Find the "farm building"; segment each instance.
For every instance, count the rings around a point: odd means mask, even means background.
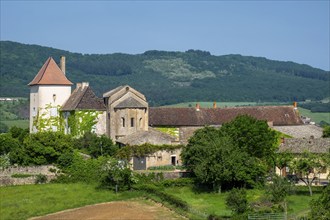
[[[249,115],[258,119],[267,121],[270,127],[283,132],[293,130],[298,134],[307,127],[302,121],[296,106],[261,106],[251,107],[217,108],[215,103],[213,108],[200,108],[199,106],[188,108],[150,108],[146,97],[141,93],[128,85],[120,86],[104,93],[102,98],[97,97],[88,82],[78,83],[71,94],[71,88],[73,84],[65,75],[65,57],[61,57],[60,68],[50,56],[30,84],[30,133],[47,130],[54,131],[60,131],[78,136],[86,132],[93,132],[99,135],[106,135],[116,142],[122,145],[137,145],[145,143],[160,144],[185,144],[194,131],[205,126],[220,126],[240,115]],[[180,160],[178,153],[171,155],[166,163],[173,164],[174,156],[176,161]],[[321,132],[314,130],[315,137],[319,137]]]

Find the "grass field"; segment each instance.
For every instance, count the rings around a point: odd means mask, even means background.
[[[214,214],[220,216],[231,216],[231,210],[227,209],[225,203],[225,199],[228,193],[226,192],[221,194],[213,193],[197,193],[193,191],[190,187],[174,187],[166,189],[167,193],[174,195],[184,200],[196,210],[203,213]],[[319,195],[319,193],[314,193],[313,197],[309,196],[307,190],[306,193],[295,194],[287,196],[288,206],[288,216],[303,216],[307,214],[309,210],[309,204],[312,198],[317,198]],[[251,202],[256,201],[262,197],[266,193],[262,190],[247,190],[248,201]]]
[[[29,128],[29,120],[8,120],[4,121],[0,121],[2,122],[8,126],[9,128],[14,126],[25,129],[28,128]]]
[[[298,109],[300,113],[300,115],[306,116],[311,118],[312,120],[313,121],[317,123],[318,124],[321,122],[319,121],[324,121],[328,123],[329,125],[330,123],[330,112],[322,113],[315,113],[310,111],[310,110],[302,108],[298,108]]]
[[[142,193],[136,192],[125,192],[116,194],[111,191],[105,190],[96,190],[94,185],[80,184],[53,184],[33,185],[1,187],[0,190],[0,220],[7,220],[11,219],[15,220],[26,219],[31,217],[43,215],[56,212],[63,210],[84,206],[86,205],[119,200],[125,200],[140,197]]]
[[[79,183],[74,184],[53,184],[31,185],[16,186],[0,187],[0,212],[1,220],[16,219],[14,220],[25,219],[36,216],[40,216],[60,211],[84,206],[94,204],[106,202],[141,198],[143,193],[136,191],[129,191],[116,194],[108,190],[97,190],[94,185],[90,185]],[[221,216],[231,216],[231,211],[225,206],[225,199],[228,193],[226,192],[221,194],[205,192],[196,193],[191,187],[167,187],[165,191],[187,202],[192,209],[189,211],[207,216],[211,214],[215,214]],[[313,197],[309,197],[307,189],[303,192],[299,192],[293,195],[288,196],[288,216],[303,216],[307,214],[309,210],[309,204],[312,198],[317,198],[320,194],[315,192]],[[249,202],[255,201],[264,195],[264,190],[248,190],[248,198]]]

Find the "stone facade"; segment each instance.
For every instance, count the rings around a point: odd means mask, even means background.
[[[15,166],[9,167],[3,170],[0,170],[0,186],[15,185],[17,185],[34,184],[36,179],[36,175],[41,174],[46,176],[48,181],[52,180],[52,179],[56,178],[56,174],[55,172],[51,172],[51,170],[55,171],[59,170],[54,166],[50,165],[44,165],[42,166],[30,166],[26,167],[20,166]],[[30,177],[22,178],[15,178],[11,176],[15,174],[27,174],[31,175]]]
[[[122,86],[103,94],[104,101],[106,106],[107,116],[106,125],[107,135],[115,141],[119,139],[128,135],[133,134],[138,131],[148,131],[148,104],[144,95],[132,88],[128,86]]]

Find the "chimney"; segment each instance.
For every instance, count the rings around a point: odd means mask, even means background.
[[[65,60],[65,56],[61,56],[60,59],[60,68],[64,75],[66,74]]]
[[[76,88],[80,88],[82,85],[82,83],[77,83],[76,86]]]
[[[216,109],[217,107],[217,105],[215,101],[213,103],[213,108]]]
[[[89,82],[82,82],[82,88],[88,87],[89,86]]]
[[[297,101],[293,102],[294,109],[297,109],[297,102],[295,102]]]
[[[200,111],[200,104],[198,103],[196,103],[196,111]]]

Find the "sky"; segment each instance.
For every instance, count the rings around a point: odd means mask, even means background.
[[[329,17],[330,5],[330,0],[296,1],[176,1],[43,1],[23,1],[1,0],[1,26],[0,39],[13,41],[28,44],[34,44],[86,54],[105,54],[118,52],[122,53],[139,54],[149,50],[182,51],[193,49],[208,51],[215,55],[238,54],[251,56],[264,57],[275,60],[290,61],[309,65],[325,70],[330,70],[330,21]]]

